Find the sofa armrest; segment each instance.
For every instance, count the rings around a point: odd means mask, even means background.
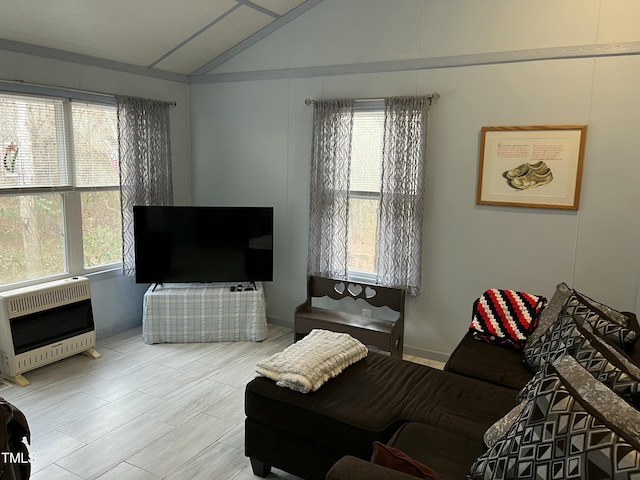
[[[326,480],[415,480],[416,477],[400,472],[351,456],[344,456],[327,472]]]

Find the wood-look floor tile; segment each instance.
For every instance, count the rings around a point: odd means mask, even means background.
[[[243,388],[239,388],[227,395],[207,408],[203,409],[203,412],[215,417],[228,421],[235,424],[239,424],[243,422],[245,418],[244,409],[244,397],[245,393]]]
[[[145,416],[141,416],[127,424],[105,435],[58,461],[58,465],[87,480],[94,479],[104,473],[164,435],[171,431],[174,427]]]
[[[220,443],[214,443],[188,462],[166,476],[164,480],[196,480],[233,479],[245,469],[248,461],[244,454],[236,449]]]
[[[162,477],[158,476],[127,463],[124,462],[117,465],[113,468],[100,476],[95,480],[161,480]]]
[[[208,378],[215,381],[238,388],[242,388],[256,376],[255,367],[258,362],[266,357],[262,354],[252,354],[241,359],[237,359],[234,363],[229,365],[225,368],[209,376]]]
[[[188,343],[186,344],[154,344],[152,348],[156,348],[166,353],[153,360],[154,362],[163,365],[176,369],[184,368],[188,365],[198,361],[202,357],[212,354],[221,348],[221,344],[217,343]]]
[[[127,459],[128,463],[155,474],[160,475],[170,472],[185,464],[190,463],[190,459],[211,445],[226,433],[233,429],[234,425],[219,419],[200,413]],[[180,444],[180,448],[176,449],[175,444]]]
[[[92,365],[89,372],[93,375],[108,380],[114,379],[122,376],[139,367],[152,361],[166,353],[153,348],[153,346],[145,345],[140,341],[140,346],[137,350],[130,352],[118,359],[97,359]]]
[[[82,478],[57,465],[53,464],[37,472],[32,474],[30,478],[32,480],[83,480]]]
[[[84,446],[85,443],[58,431],[53,431],[37,439],[33,439],[31,445],[28,446],[29,452],[35,457],[35,461],[31,464],[32,474],[40,471],[55,463],[58,459],[62,458],[71,453]]]
[[[84,388],[91,384],[95,381],[95,377],[82,373],[78,373],[63,381],[54,381],[47,383],[42,386],[29,385],[25,387],[17,387],[3,392],[3,397],[8,401],[18,404],[20,409],[30,416],[34,416],[48,408],[52,403],[56,403],[69,398],[75,394],[82,393]]]
[[[108,401],[114,401],[122,397],[135,391],[140,390],[146,385],[153,382],[161,381],[172,370],[171,368],[149,362],[140,365],[119,376],[115,376],[109,380],[105,380],[101,387],[93,390],[92,394]],[[110,369],[117,371],[117,364],[113,364]]]
[[[86,393],[81,392],[47,406],[38,410],[36,414],[30,413],[28,420],[32,436],[35,439],[75,419],[79,416],[83,416],[97,410],[101,407],[106,405],[107,402]]]
[[[86,443],[89,443],[143,415],[151,409],[157,406],[164,405],[164,402],[156,397],[141,392],[135,391],[107,404],[87,415],[78,416],[60,427],[57,430]]]
[[[237,425],[230,431],[219,439],[219,442],[237,449],[243,451],[244,451],[244,423],[242,423]]]
[[[128,353],[136,351],[144,344],[142,340],[142,325],[116,334],[100,340],[97,343],[100,348],[106,347],[122,353]]]
[[[172,425],[179,425],[203,410],[208,408],[228,395],[236,391],[235,388],[205,379],[197,383],[190,388],[186,388],[179,395],[167,400],[163,401],[156,407],[150,405],[145,415]]]

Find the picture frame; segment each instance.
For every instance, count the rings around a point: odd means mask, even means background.
[[[476,201],[477,205],[497,205],[536,208],[578,210],[587,130],[587,125],[564,125],[548,126],[482,126]]]

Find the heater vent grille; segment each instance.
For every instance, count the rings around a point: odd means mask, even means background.
[[[95,346],[95,336],[91,334],[84,334],[59,343],[35,350],[16,357],[16,361],[17,371],[24,372],[53,362],[87,350]]]
[[[10,318],[14,318],[43,310],[73,303],[90,298],[90,291],[88,279],[83,278],[78,278],[63,282],[54,282],[29,289],[11,292],[6,292],[8,313]]]

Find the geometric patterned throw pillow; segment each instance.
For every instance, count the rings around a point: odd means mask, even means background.
[[[556,286],[556,290],[546,306],[540,314],[537,327],[529,336],[525,348],[529,346],[541,336],[559,319],[561,311],[566,301],[574,292],[573,290],[564,283],[561,283]]]
[[[469,328],[473,333],[474,338],[490,343],[504,346],[519,350],[523,349],[529,335],[535,328],[541,312],[546,305],[545,297],[512,290],[491,289],[484,292],[482,296],[475,302],[473,317]]]
[[[640,375],[635,371],[631,371],[625,363],[620,360],[598,336],[593,334],[585,327],[576,326],[577,331],[581,333],[585,340],[581,345],[577,341],[573,347],[566,349],[565,354],[573,357],[589,373],[624,399],[636,407],[640,407]],[[536,383],[540,381],[544,374],[544,369],[540,369],[534,376],[521,390],[516,399],[516,403],[530,399]],[[556,357],[554,362],[558,363],[561,358]]]
[[[637,432],[640,428],[640,413],[621,399],[586,372],[570,357],[566,357],[555,367],[550,364],[545,365],[545,377],[536,387],[532,397],[507,433],[472,464],[469,478],[496,480],[525,479],[640,479],[640,439]]]
[[[562,359],[569,349],[577,350],[586,342],[586,338],[578,328],[578,325],[571,316],[566,316],[555,323],[535,342],[524,350],[524,363],[532,372],[536,373],[548,362],[554,363]]]
[[[633,349],[638,339],[638,334],[634,331],[630,329],[608,321],[608,320],[601,318],[594,319],[593,318],[587,321],[590,325],[600,336],[613,342],[624,350],[629,351]]]
[[[640,377],[636,369],[632,370],[605,344],[605,340],[593,334],[583,327],[577,327],[587,340],[580,348],[569,349],[567,354],[575,358],[581,366],[598,380],[636,407],[640,407]]]
[[[626,314],[610,307],[593,299],[582,293],[574,291],[574,293],[578,294],[583,301],[589,304],[597,310],[604,314],[605,316],[613,322],[618,324],[624,327],[630,327],[630,317]]]
[[[569,298],[565,304],[563,312],[564,315],[570,315],[580,324],[587,323],[602,337],[608,339],[625,350],[632,350],[638,339],[638,334],[628,327],[628,317],[621,317],[627,321],[626,324],[621,324],[618,317],[610,316],[597,308],[594,304],[589,302],[579,294],[575,294]]]

